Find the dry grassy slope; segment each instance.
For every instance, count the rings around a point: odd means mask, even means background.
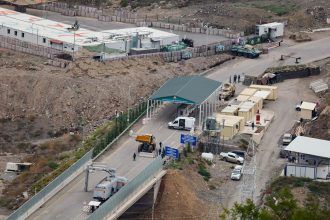
[[[207,184],[203,179],[197,172],[190,169],[184,169],[184,171],[172,170],[168,170],[168,171],[161,184],[160,192],[159,192],[154,212],[155,219],[165,219],[163,220],[172,219],[209,219],[209,212],[212,212],[212,205],[199,198],[197,192],[204,190],[208,190]],[[151,213],[145,213],[147,214],[140,216],[144,219],[151,218]]]
[[[58,69],[43,64],[46,60],[31,56],[2,50],[0,54],[0,75],[1,81],[0,88],[1,92],[0,101],[2,105],[0,109],[0,119],[2,119],[2,136],[9,132],[6,136],[17,135],[13,141],[29,140],[35,138],[45,138],[50,134],[77,128],[80,124],[93,126],[100,123],[114,114],[115,110],[126,110],[128,103],[128,88],[131,87],[131,105],[141,98],[149,95],[169,78],[181,75],[192,74],[216,63],[228,55],[221,55],[210,58],[198,58],[187,61],[182,64],[176,63],[165,63],[161,58],[155,58],[140,60],[117,61],[104,64],[87,59],[79,60],[66,69]],[[31,134],[26,135],[28,129]],[[21,129],[23,134],[19,135]],[[4,138],[4,142],[9,141]]]
[[[248,31],[254,31],[253,26],[261,21],[263,22],[280,21],[288,21],[288,27],[295,31],[300,29],[304,30],[308,28],[319,27],[326,25],[325,21],[321,22],[310,15],[306,15],[306,9],[321,5],[326,11],[330,6],[330,2],[322,0],[261,0],[237,0],[233,1],[229,0],[178,0],[180,1],[168,0],[163,1],[157,0],[133,1],[126,1],[132,3],[125,9],[137,11],[140,16],[156,17],[162,20],[169,20],[174,23],[179,21],[182,23],[193,23],[198,24],[201,22],[207,23],[213,26]],[[120,0],[117,0],[109,7],[116,8],[120,7]]]

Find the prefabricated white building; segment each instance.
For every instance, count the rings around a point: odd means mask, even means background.
[[[145,27],[130,28],[97,32],[81,28],[74,31],[70,25],[34,16],[0,7],[0,35],[39,45],[69,52],[80,50],[83,46],[94,46],[103,45],[110,48],[121,50],[126,52],[133,46],[131,43],[136,36],[136,43],[134,46],[140,48],[158,48],[163,45],[167,45],[179,40],[179,35],[167,32]]]
[[[274,22],[272,23],[263,24],[259,25],[256,25],[256,35],[261,36],[265,34],[269,34],[270,38],[274,38],[281,37],[284,35],[284,23]]]

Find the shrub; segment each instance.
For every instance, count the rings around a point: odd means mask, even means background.
[[[123,7],[127,7],[128,5],[128,0],[121,0],[120,4],[122,8]]]
[[[57,169],[59,165],[55,162],[53,161],[49,161],[48,164],[49,167],[53,170]]]
[[[203,175],[204,180],[207,181],[211,178],[211,174],[210,173],[205,167],[206,166],[200,165],[199,164],[198,172],[202,177]]]

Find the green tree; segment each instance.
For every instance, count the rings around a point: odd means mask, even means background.
[[[284,188],[270,196],[267,197],[267,201],[266,204],[272,211],[275,216],[282,220],[287,220],[292,219],[292,216],[294,212],[297,207],[297,203],[293,195],[289,189],[289,188],[286,187]]]
[[[223,214],[219,217],[222,219],[245,220],[276,220],[279,218],[274,217],[272,213],[268,210],[265,208],[260,208],[254,204],[254,203],[251,199],[247,199],[246,203],[242,204],[236,203],[235,202],[234,207],[229,210],[225,209]]]

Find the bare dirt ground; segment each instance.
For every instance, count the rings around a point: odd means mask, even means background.
[[[1,127],[0,146],[3,151],[15,151],[10,146],[15,143],[30,141],[60,136],[69,131],[82,131],[82,127],[86,127],[84,132],[91,130],[95,126],[110,118],[116,110],[124,110],[138,101],[151,93],[169,78],[181,75],[186,75],[205,70],[220,61],[229,57],[228,55],[223,55],[205,58],[198,58],[180,63],[165,63],[161,58],[154,58],[142,60],[117,61],[105,64],[87,59],[78,60],[65,70],[45,65],[46,60],[38,57],[12,52],[8,50],[1,50],[0,61],[1,66],[0,73],[1,81],[0,88],[2,92],[0,98],[1,107],[0,111]],[[130,88],[132,94],[127,94]]]
[[[124,7],[124,9],[136,12],[142,17],[152,17],[157,19],[174,23],[186,23],[198,25],[203,24],[215,27],[246,31],[248,34],[254,32],[254,24],[262,22],[283,21],[287,22],[290,30],[294,31],[327,26],[326,19],[329,14],[328,8],[330,7],[329,1],[317,0],[312,1],[306,0],[274,0],[260,1],[256,0],[246,1],[240,0],[236,1],[220,0],[181,0],[177,1],[171,0],[158,1],[154,0],[132,1],[120,0],[116,0],[102,5],[95,5],[103,8],[106,14],[106,7],[111,11],[112,9]],[[86,1],[80,0],[69,0],[73,4],[78,2],[86,4]],[[91,1],[89,4],[93,4]]]

